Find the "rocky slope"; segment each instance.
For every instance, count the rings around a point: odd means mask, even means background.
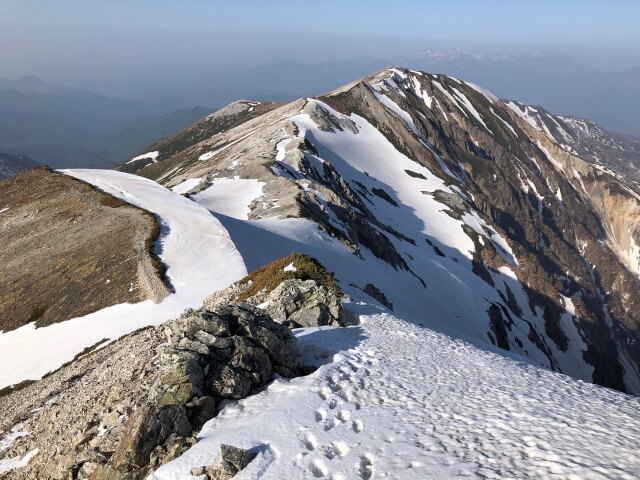
[[[38,328],[85,315],[119,303],[138,302],[148,299],[159,302],[168,294],[170,286],[164,275],[164,267],[153,252],[153,245],[160,228],[154,216],[145,211],[104,193],[85,183],[42,167],[23,172],[0,183],[0,263],[2,267],[0,278],[0,331],[6,332],[34,322]]]
[[[183,193],[220,216],[243,256],[265,257],[240,237],[247,234],[266,242],[276,233],[317,254],[343,284],[375,293],[405,317],[528,356],[539,365],[620,390],[640,393],[638,330],[640,313],[637,301],[640,243],[637,220],[640,202],[630,183],[602,168],[605,142],[593,135],[587,148],[574,120],[558,118],[519,103],[500,100],[481,88],[450,77],[390,68],[317,98],[301,100],[272,109],[206,138],[186,130],[176,141],[165,140],[153,164],[130,169]],[[331,255],[338,247],[349,253],[348,257]],[[321,230],[316,242],[310,224]],[[231,200],[247,207],[230,208]],[[294,224],[306,231],[292,234]]]
[[[241,281],[207,300],[203,308],[187,311],[177,319],[130,334],[98,350],[86,352],[71,363],[34,384],[0,397],[0,472],[5,478],[28,479],[140,479],[161,465],[177,457],[197,441],[195,436],[204,423],[216,415],[222,401],[242,399],[271,381],[275,374],[288,379],[310,370],[302,368],[296,340],[285,325],[286,318],[272,318],[267,311],[283,311],[290,306],[291,282],[305,282],[305,288],[297,290],[297,312],[306,319],[313,317],[317,310],[319,295],[323,306],[341,305],[335,285],[321,265],[309,257],[298,255],[292,261],[301,269],[285,272],[286,279],[272,283],[258,273],[253,282]],[[254,286],[257,294],[270,296],[270,303],[259,308],[234,299],[250,285]],[[265,267],[274,272],[283,269],[281,261]],[[9,469],[7,462],[12,460],[23,468]],[[326,281],[334,286],[328,292]],[[248,301],[255,303],[255,293]]]
[[[569,151],[604,171],[613,175],[619,175],[623,182],[628,182],[637,189],[640,179],[640,139],[608,132],[597,124],[591,121],[576,117],[552,115],[540,106],[532,107],[516,102],[509,102],[510,108],[519,110],[529,124],[542,131],[563,149]]]
[[[169,138],[152,144],[148,147],[149,153],[138,156],[120,165],[118,169],[125,172],[138,172],[143,169],[150,173],[146,176],[153,177],[155,170],[154,163],[164,161],[178,154],[189,145],[202,141],[226,130],[230,129],[277,107],[279,104],[269,103],[263,103],[247,100],[239,100],[218,111],[213,113]],[[163,169],[167,167],[170,163],[163,162]],[[178,163],[180,159],[172,159],[173,162]],[[155,151],[159,155],[152,155]]]

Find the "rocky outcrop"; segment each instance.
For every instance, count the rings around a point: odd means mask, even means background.
[[[312,280],[305,280],[293,279],[282,282],[275,290],[266,295],[257,295],[252,299],[252,303],[263,301],[259,303],[271,315],[273,319],[292,328],[333,325],[340,326],[343,322],[342,305],[338,296],[328,288]]]
[[[220,453],[213,464],[209,466],[196,467],[192,469],[191,474],[199,477],[205,480],[229,480],[246,467],[254,456],[247,450],[224,444],[222,444]]]
[[[367,283],[363,288],[363,292],[370,296],[383,305],[389,309],[393,311],[393,305],[387,298],[383,292],[372,283]]]
[[[224,290],[205,300],[205,306],[211,307],[230,302],[241,300],[266,312],[276,321],[292,328],[323,326],[344,326],[349,323],[344,314],[341,300],[342,294],[333,278],[319,262],[308,255],[300,254],[291,254],[268,264]]]
[[[28,435],[18,438],[0,455],[5,458],[20,457],[38,448],[38,453],[27,467],[8,472],[7,478],[26,479],[140,479],[159,466],[175,458],[196,442],[194,435],[206,421],[216,415],[219,402],[225,399],[242,399],[253,390],[270,382],[274,374],[291,378],[301,372],[297,342],[287,327],[272,320],[267,313],[246,303],[235,303],[186,312],[176,320],[132,334],[66,367],[33,385],[0,399],[0,428],[4,431],[21,422]],[[234,459],[243,456],[228,448],[226,454],[215,468],[207,470],[210,478],[229,478],[229,472],[243,468]]]

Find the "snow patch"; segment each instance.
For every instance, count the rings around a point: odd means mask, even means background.
[[[483,125],[486,130],[493,134],[493,133],[488,127],[482,118],[480,114],[473,105],[464,94],[454,87],[453,91],[456,97],[461,101],[462,101],[467,110]]]
[[[139,160],[148,159],[152,160],[153,164],[157,162],[157,158],[161,152],[157,151],[152,151],[135,157],[128,161],[127,163],[132,163]]]
[[[210,181],[211,186],[199,193],[192,196],[193,200],[207,209],[212,212],[240,219],[247,219],[250,213],[250,204],[261,196],[264,183],[254,179],[242,179],[238,177],[232,178],[216,178]]]
[[[32,458],[38,455],[39,449],[34,449],[26,454],[22,457],[17,457],[7,458],[0,460],[0,474],[5,473],[9,471],[27,466]]]
[[[492,107],[490,107],[490,111],[494,114],[495,117],[499,119],[506,128],[512,132],[514,136],[518,137],[518,136],[514,128],[500,116],[494,111]]]
[[[295,332],[307,363],[321,367],[313,374],[291,380],[277,379],[265,389],[245,400],[224,402],[218,416],[206,423],[198,437],[199,442],[177,459],[157,469],[149,480],[175,480],[188,477],[191,467],[212,464],[223,443],[254,450],[258,457],[238,476],[247,479],[313,478],[321,476],[334,479],[373,478],[414,479],[419,478],[624,478],[640,470],[638,430],[640,426],[639,400],[615,391],[582,382],[497,354],[480,350],[466,343],[410,324],[397,317],[379,312],[360,315],[362,324],[357,327],[300,329]],[[373,307],[360,300],[350,307],[365,312]],[[616,442],[611,442],[611,432],[616,431]]]
[[[278,161],[284,161],[286,152],[286,146],[290,143],[291,139],[287,138],[282,140],[277,143],[276,148],[277,153],[276,154],[275,160]]]
[[[209,160],[218,154],[224,151],[235,144],[255,133],[255,129],[246,134],[232,141],[217,149],[203,154],[198,157],[198,160],[203,161]]]
[[[172,191],[179,194],[184,194],[188,192],[198,186],[202,182],[202,177],[197,178],[192,178],[185,180],[179,184],[171,188]]]

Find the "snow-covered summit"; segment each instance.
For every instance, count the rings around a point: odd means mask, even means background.
[[[442,331],[514,351],[548,368],[627,391],[640,391],[639,360],[634,333],[640,314],[634,295],[640,267],[638,225],[632,212],[639,202],[628,185],[582,154],[565,121],[538,108],[500,99],[479,86],[452,77],[391,67],[318,97],[270,107],[267,111],[206,138],[185,142],[189,129],[175,141],[166,139],[157,164],[138,172],[185,193],[220,217],[251,269],[295,250],[308,252],[327,264],[341,282],[362,289],[370,283],[383,292],[398,314]],[[227,197],[231,191],[249,211],[237,216],[214,199]],[[260,245],[274,245],[274,249],[260,248],[247,239],[261,238]]]

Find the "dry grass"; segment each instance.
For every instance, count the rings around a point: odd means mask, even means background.
[[[115,197],[109,195],[109,196],[105,194],[100,199],[100,203],[101,205],[113,208],[118,208],[120,207],[129,205],[129,204]]]
[[[282,282],[289,279],[314,280],[319,284],[323,285],[337,293],[339,295],[343,295],[335,280],[332,273],[328,272],[319,261],[305,254],[297,253],[292,254],[274,261],[254,271],[241,280],[241,283],[251,282],[250,286],[238,296],[238,301],[246,300],[264,289],[268,292],[272,291]],[[284,268],[292,263],[297,271],[285,271]]]
[[[14,392],[22,389],[27,387],[32,384],[35,383],[35,380],[25,380],[21,382],[20,383],[8,386],[1,389],[0,390],[0,397],[6,396],[9,395]]]

